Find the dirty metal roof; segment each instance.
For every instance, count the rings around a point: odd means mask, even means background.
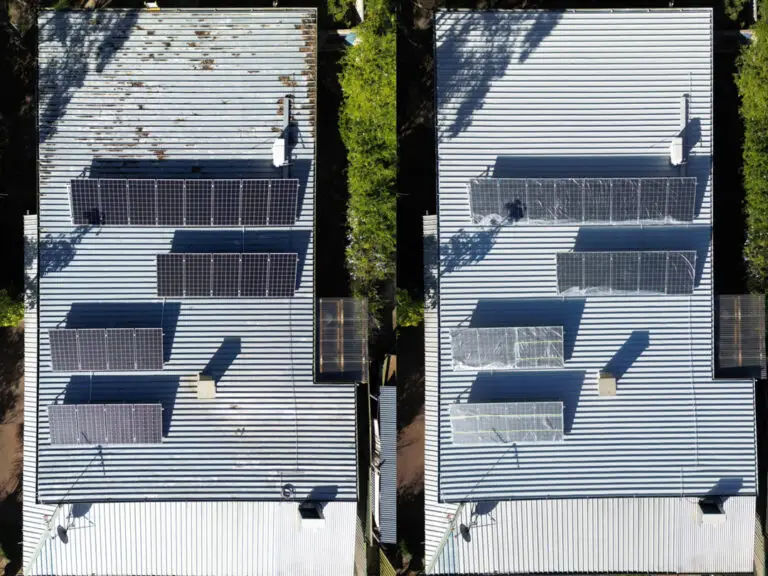
[[[292,484],[295,498],[356,500],[355,406],[353,386],[314,385],[314,246],[316,67],[316,12],[312,10],[165,10],[157,11],[43,12],[39,20],[40,331],[38,437],[38,495],[42,502],[215,499],[277,500],[284,484]],[[294,227],[246,230],[73,227],[67,186],[72,177],[104,178],[299,178],[299,214]],[[294,298],[190,301],[156,298],[155,255],[170,252],[233,252],[298,252],[298,286]],[[51,370],[49,328],[163,327],[165,363],[162,372],[86,375],[54,374]],[[163,442],[157,446],[50,446],[47,405],[84,402],[159,402],[163,404]],[[283,127],[283,100],[292,97],[292,164],[288,175],[272,168],[272,143]],[[205,402],[197,400],[195,379],[204,370],[217,380],[217,399]]]
[[[441,11],[435,20],[438,162],[437,268],[426,276],[437,278],[439,309],[425,323],[427,339],[425,495],[427,563],[442,545],[452,516],[463,501],[564,498],[575,508],[580,498],[728,495],[752,497],[756,492],[754,385],[750,380],[713,380],[713,319],[711,235],[712,89],[712,11],[706,10]],[[596,178],[681,176],[681,170],[669,168],[669,141],[681,131],[680,100],[689,94],[689,121],[685,129],[688,160],[684,175],[697,178],[696,216],[690,225],[657,227],[548,225],[482,226],[472,222],[468,183],[474,178]],[[556,254],[573,250],[696,251],[695,287],[691,295],[658,295],[558,297]],[[458,372],[452,369],[450,332],[455,328],[515,325],[560,325],[564,326],[565,370],[536,373]],[[563,443],[490,447],[481,451],[451,443],[449,408],[455,402],[505,402],[561,399],[565,405],[565,435]],[[617,396],[608,398],[598,396],[597,372],[606,369],[618,377]],[[738,571],[752,551],[752,539],[740,538],[725,571]],[[609,571],[613,569],[596,557],[576,571]],[[461,567],[466,572],[491,572],[490,566],[472,562]],[[636,541],[631,552],[641,558],[653,552]],[[545,554],[545,543],[530,543],[530,554]],[[492,570],[519,569],[495,563]],[[570,571],[570,566],[557,565],[552,571]],[[663,571],[676,571],[677,565],[667,564]]]

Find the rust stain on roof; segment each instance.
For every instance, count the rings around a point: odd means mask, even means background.
[[[279,80],[284,86],[289,87],[296,87],[297,83],[294,79],[287,75],[281,75],[280,77],[279,75]]]
[[[139,81],[132,81],[131,83],[130,81],[130,86],[135,87],[144,87],[145,85],[143,82]]]
[[[209,37],[210,36],[210,32],[208,31],[200,30],[196,30],[195,33],[195,35],[199,38]]]
[[[214,65],[214,60],[209,58],[201,60],[200,64],[200,68],[203,70],[213,70],[214,68],[213,63]]]
[[[163,149],[156,149],[153,151],[158,160],[164,160],[166,157],[166,151]]]

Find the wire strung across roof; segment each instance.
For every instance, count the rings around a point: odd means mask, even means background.
[[[624,224],[689,222],[694,219],[696,188],[696,177],[662,177],[656,178],[477,178],[469,181],[470,206],[473,222],[484,225],[513,224],[544,225],[553,224]]]

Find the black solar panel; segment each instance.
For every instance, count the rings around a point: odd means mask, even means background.
[[[184,297],[184,254],[157,254],[157,290],[159,296],[174,297]]]
[[[267,275],[269,254],[242,254],[242,269],[241,296],[245,297],[264,298],[268,296],[268,279]]]
[[[98,445],[121,444],[154,444],[162,442],[162,404],[59,404],[48,406],[48,416],[50,435],[50,444],[55,445]]]
[[[187,180],[185,186],[186,186],[185,207],[185,225],[190,226],[208,226],[212,225],[211,216],[212,188],[212,182],[208,180]]]
[[[78,351],[77,338],[77,332],[74,330],[49,330],[51,352],[52,368],[54,372],[70,372],[79,371],[80,364]]]
[[[159,226],[180,227],[184,225],[184,180],[159,180],[156,182],[157,190],[157,198],[158,214],[157,221]]]
[[[241,204],[240,206],[241,182],[238,180],[217,180],[213,182],[213,226],[239,226],[240,222]]]
[[[93,372],[151,370],[161,370],[163,366],[163,345],[162,328],[116,329],[55,329],[49,331],[53,372]]]
[[[76,179],[71,181],[72,223],[108,226],[222,227],[243,226],[290,226],[296,223],[298,202],[298,179],[250,180],[211,180],[205,179],[187,180],[95,179]]]
[[[213,297],[230,298],[238,297],[240,293],[241,254],[215,254],[213,257]]]
[[[135,329],[113,329],[107,332],[107,359],[109,370],[119,370],[130,371],[136,369],[136,354]]]
[[[154,180],[128,180],[129,225],[134,226],[154,226],[158,224],[157,217],[157,204]]]
[[[270,254],[269,263],[269,289],[268,296],[280,298],[293,297],[295,292],[297,259],[296,254]]]
[[[184,260],[184,293],[185,297],[211,297],[211,276],[212,258],[210,254],[186,254]]]
[[[242,207],[242,224],[245,226],[268,226],[268,219],[269,191],[270,187],[269,181],[265,180],[252,180],[243,182]]]
[[[99,225],[101,222],[101,211],[99,201],[98,180],[90,180],[79,179],[71,181],[71,205],[73,224],[78,225]]]
[[[127,186],[125,180],[109,180],[101,179],[99,183],[101,210],[101,225],[105,226],[114,225],[128,225],[128,203]]]
[[[271,180],[270,187],[268,224],[274,226],[289,226],[294,224],[296,219],[297,201],[298,181],[294,180]]]

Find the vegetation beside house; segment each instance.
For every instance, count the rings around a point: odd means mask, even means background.
[[[349,48],[343,58],[340,79],[343,95],[343,101],[340,112],[340,132],[348,154],[348,169],[347,173],[349,200],[347,211],[348,238],[346,261],[354,295],[368,298],[369,308],[374,315],[380,314],[383,303],[382,293],[387,284],[394,281],[396,249],[396,199],[397,153],[396,110],[396,37],[395,14],[388,0],[375,0],[366,4],[365,20],[356,28],[357,42]]]
[[[745,47],[739,57],[736,81],[741,99],[740,113],[744,121],[743,176],[746,195],[745,205],[747,224],[745,254],[748,266],[748,278],[751,290],[763,292],[768,288],[768,20],[766,16],[768,9],[768,0],[763,0],[760,7],[760,19],[754,26],[756,41]]]
[[[0,327],[15,327],[23,320],[24,312],[24,306],[21,300],[12,298],[9,294],[7,290],[0,290]]]

